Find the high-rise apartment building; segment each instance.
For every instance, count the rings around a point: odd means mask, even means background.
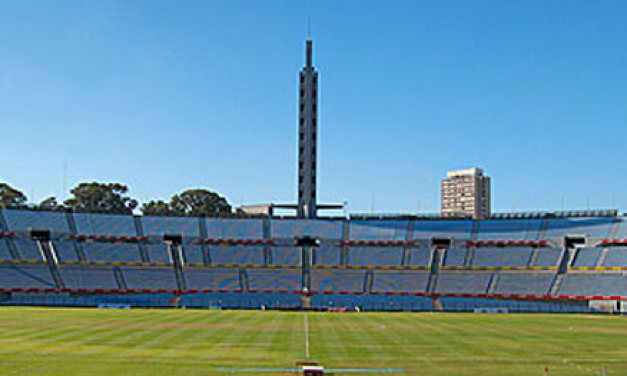
[[[491,200],[490,177],[485,176],[483,170],[479,168],[472,168],[468,169],[452,171],[447,172],[447,177],[441,181],[441,215],[444,217],[471,217],[475,219],[482,219],[490,216],[491,206]]]

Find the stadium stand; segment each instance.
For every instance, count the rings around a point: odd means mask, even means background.
[[[606,256],[603,262],[603,266],[610,267],[619,266],[623,267],[627,267],[627,248],[623,247],[608,247]]]
[[[499,275],[494,293],[499,294],[533,294],[542,295],[549,294],[552,285],[556,277],[555,274],[549,273],[545,273],[541,274],[537,273],[506,273],[504,272],[499,274]]]
[[[365,271],[359,270],[313,270],[312,277],[312,290],[317,291],[346,292],[365,292]]]
[[[374,281],[372,291],[382,293],[406,292],[419,293],[426,293],[429,280],[429,273],[409,271],[394,271],[382,270],[374,272]]]
[[[302,251],[300,248],[288,247],[274,247],[272,250],[272,264],[282,266],[297,266],[301,265]]]
[[[512,219],[502,219],[500,220],[483,220],[479,222],[479,228],[477,240],[537,240],[540,238],[540,234],[543,221],[542,219],[520,219],[516,220]]]
[[[519,312],[588,312],[587,301],[627,299],[627,223],[615,216],[538,216],[531,218],[497,218],[479,221],[442,219],[345,219],[302,220],[275,218],[183,218],[130,216],[0,209],[0,291],[5,305],[24,304],[94,306],[104,302],[133,302],[133,306],[160,307],[176,306],[236,308],[299,308],[304,298],[311,298],[311,307],[318,309],[348,307],[377,310],[471,310],[482,305],[504,307]],[[302,258],[310,252],[294,246],[294,238],[311,235],[320,241],[311,251],[311,261]],[[564,237],[576,237],[576,246]],[[44,231],[44,237],[35,234]]]
[[[436,286],[436,292],[442,294],[486,294],[492,277],[492,273],[482,272],[444,272],[439,274]]]
[[[572,265],[576,267],[592,267],[596,266],[603,250],[602,248],[591,248],[586,247],[577,249]]]
[[[472,262],[472,266],[485,266],[483,267],[492,266],[496,267],[513,266],[517,266],[522,267],[529,266],[533,252],[533,249],[529,247],[509,247],[507,248],[476,248],[474,251],[474,257]]]
[[[121,288],[116,280],[114,273],[114,267],[105,265],[61,265],[59,269],[61,277],[64,283],[65,287],[75,289],[117,289]]]
[[[460,249],[452,248],[447,250],[446,251],[443,265],[451,267],[458,267],[465,266],[467,255],[467,249]]]
[[[265,290],[280,291],[284,290],[291,291],[300,291],[302,287],[302,274],[297,270],[264,269],[248,269],[249,289],[252,290]]]
[[[227,291],[242,290],[240,279],[240,273],[239,269],[231,268],[218,268],[196,267],[187,267],[185,270],[186,281],[188,289],[195,290],[207,290],[218,291],[222,290]]]
[[[403,252],[403,248],[393,247],[369,248],[351,247],[348,252],[348,265],[355,266],[401,266]]]

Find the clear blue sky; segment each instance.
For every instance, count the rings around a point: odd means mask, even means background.
[[[493,179],[494,211],[560,209],[563,201],[567,208],[627,206],[627,3],[620,0],[582,1],[393,1],[373,0],[174,1],[140,0],[30,1],[0,0],[0,178],[23,190],[35,202],[49,195],[63,196],[64,160],[68,167],[68,188],[83,180],[126,182],[137,199],[165,198],[190,187],[206,187],[224,194],[232,203],[295,202],[297,131],[297,76],[302,63],[308,13],[312,16],[316,64],[321,74],[319,193],[322,202],[348,202],[351,211],[395,212],[438,211],[439,181],[448,169],[483,166]]]

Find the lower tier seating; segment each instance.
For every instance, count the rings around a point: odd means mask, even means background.
[[[365,292],[365,271],[361,270],[312,270],[311,284],[314,291],[325,291],[348,292]]]
[[[124,266],[120,267],[127,289],[178,289],[174,269],[166,267],[139,267]]]
[[[374,272],[374,279],[372,289],[373,292],[412,292],[410,293],[426,292],[427,287],[429,280],[429,273],[425,272],[405,271],[380,271],[378,270]]]
[[[65,287],[73,289],[116,289],[121,288],[119,287],[114,274],[114,267],[110,266],[80,265],[60,265],[59,268],[60,275]]]
[[[231,268],[215,268],[193,267],[186,267],[184,270],[187,288],[195,290],[241,290],[242,288],[240,282],[239,269]]]
[[[300,270],[288,270],[266,269],[248,269],[249,290],[281,290],[300,291],[302,288],[302,274]]]
[[[555,274],[550,273],[544,274],[514,273],[500,273],[499,275],[494,293],[499,294],[548,294],[551,287],[555,279]]]
[[[56,287],[53,281],[48,268],[46,265],[33,265],[11,264],[0,264],[0,288],[54,288]]]
[[[604,275],[584,273],[576,273],[566,275],[564,280],[561,285],[559,291],[559,295],[593,295],[612,296],[616,295],[623,296],[627,295],[627,274],[608,274]]]
[[[486,294],[492,275],[491,273],[450,272],[449,272],[446,272],[439,274],[436,286],[436,293],[450,293],[459,294],[463,293],[476,294]]]

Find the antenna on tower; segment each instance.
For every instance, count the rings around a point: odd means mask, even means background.
[[[311,39],[311,17],[312,16],[308,15],[307,22],[307,38],[310,39]]]

